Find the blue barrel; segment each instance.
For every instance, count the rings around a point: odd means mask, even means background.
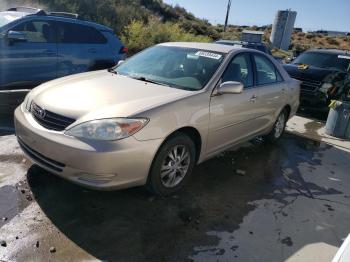
[[[325,129],[325,133],[332,136],[340,138],[350,139],[350,103],[348,102],[341,102],[337,101],[334,107],[330,109],[328,116],[326,125]]]

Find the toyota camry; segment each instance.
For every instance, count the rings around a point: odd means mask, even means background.
[[[270,56],[255,50],[216,44],[198,43],[163,43],[147,49],[111,69],[79,74],[62,78],[45,83],[32,90],[15,112],[15,125],[18,142],[29,159],[46,170],[81,185],[94,189],[107,190],[146,185],[152,192],[162,195],[172,194],[183,188],[196,165],[233,146],[259,136],[264,136],[271,142],[277,141],[283,133],[287,119],[294,115],[299,104],[300,81],[291,79],[283,68]]]

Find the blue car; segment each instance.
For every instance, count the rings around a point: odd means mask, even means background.
[[[40,9],[17,7],[0,13],[0,96],[8,93],[24,92],[46,81],[69,75],[83,72],[108,68],[117,64],[119,60],[125,59],[127,50],[115,34],[112,29],[96,23],[80,20],[76,14],[56,12],[48,13]],[[7,94],[5,103],[12,99]],[[0,106],[5,102],[0,101]]]

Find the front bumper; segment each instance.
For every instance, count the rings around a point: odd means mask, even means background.
[[[300,107],[304,108],[308,108],[323,111],[327,111],[329,110],[328,106],[330,102],[326,96],[324,95],[326,94],[317,91],[313,92],[306,92],[301,91],[300,96]]]
[[[136,138],[132,137],[116,141],[100,141],[84,140],[64,135],[63,132],[50,131],[39,125],[32,117],[30,113],[25,111],[19,106],[15,111],[15,126],[17,138],[20,145],[27,157],[35,163],[50,172],[60,176],[73,182],[90,188],[104,190],[110,190],[142,185],[146,183],[150,167],[153,159],[158,149],[162,142],[162,139],[143,141],[138,141]]]

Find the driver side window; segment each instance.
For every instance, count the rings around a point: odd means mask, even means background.
[[[21,32],[21,33],[25,34],[28,43],[51,43],[55,42],[55,33],[50,22],[37,20],[38,21],[28,21],[20,24],[11,29],[13,31]]]
[[[243,83],[243,84],[245,88],[253,86],[253,72],[251,60],[249,54],[240,54],[236,56],[235,56],[228,66],[227,67],[222,77],[222,82],[233,81],[239,82]]]

